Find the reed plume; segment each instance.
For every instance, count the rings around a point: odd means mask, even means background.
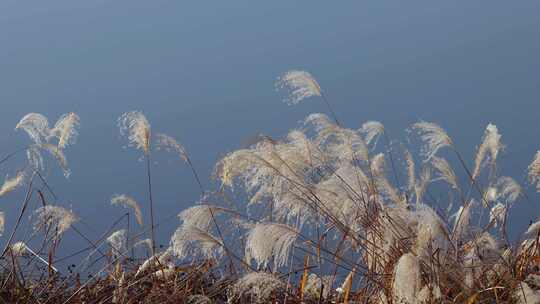
[[[150,152],[150,145],[151,129],[150,125],[148,121],[142,112],[136,111],[128,112],[121,115],[118,119],[118,124],[120,131],[121,135],[127,136],[129,142],[129,146],[142,150],[145,155],[148,155]]]
[[[492,124],[488,124],[485,131],[482,141],[477,151],[475,159],[474,167],[472,175],[473,180],[477,178],[480,173],[481,168],[484,161],[487,156],[489,156],[491,164],[495,164],[496,159],[499,152],[503,147],[501,141],[501,137],[496,126]]]
[[[25,173],[21,171],[17,173],[15,177],[11,178],[7,177],[4,181],[4,182],[0,188],[0,197],[1,197],[15,190],[23,184],[25,177]]]
[[[243,302],[247,301],[251,303],[270,303],[284,292],[285,284],[274,275],[262,272],[252,272],[245,275],[232,286],[230,290],[232,300],[236,302]]]
[[[116,194],[112,196],[111,200],[111,204],[116,205],[120,205],[126,208],[130,208],[134,211],[136,218],[137,221],[140,226],[143,226],[143,217],[141,209],[137,201],[133,198],[124,194]]]
[[[454,146],[451,139],[444,130],[439,125],[429,122],[421,121],[412,125],[413,130],[415,130],[419,135],[424,144],[421,151],[423,156],[424,156],[428,162],[441,148]]]
[[[381,123],[377,121],[369,121],[365,123],[361,127],[360,131],[364,134],[365,138],[364,138],[366,143],[369,144],[373,141],[374,141],[374,146],[376,145],[377,141],[377,140],[384,132],[384,125]]]
[[[19,241],[11,245],[11,250],[13,255],[16,256],[22,256],[26,251],[27,246],[26,245],[24,242]]]
[[[432,173],[430,168],[426,166],[421,172],[420,178],[414,188],[416,197],[416,203],[417,205],[421,205],[423,201],[423,197],[429,184],[432,180],[431,179],[431,175]]]
[[[537,151],[532,162],[531,163],[528,167],[528,178],[531,183],[536,186],[537,190],[540,191],[540,150],[538,151]]]
[[[163,134],[158,134],[156,135],[157,141],[156,145],[158,149],[163,149],[169,152],[175,152],[183,161],[187,163],[189,158],[186,149],[180,143],[170,136]]]
[[[127,250],[127,230],[123,229],[121,229],[114,232],[106,239],[107,243],[111,246],[113,254],[117,256],[120,256],[124,254]]]
[[[3,235],[5,227],[5,214],[4,212],[0,212],[0,236]]]
[[[135,276],[137,276],[147,271],[156,266],[171,265],[173,258],[174,251],[172,247],[169,247],[164,251],[156,254],[152,256],[143,262],[136,272]]]
[[[123,113],[118,119],[118,126],[120,130],[120,134],[127,137],[129,142],[129,146],[131,146],[142,151],[146,159],[146,163],[149,199],[150,205],[150,217],[152,249],[152,254],[155,254],[155,240],[154,209],[151,178],[151,163],[150,156],[151,128],[148,121],[142,112],[136,111]]]
[[[176,230],[172,237],[170,242],[176,256],[180,259],[202,257],[208,258],[208,259],[221,257],[224,246],[220,240],[209,233],[196,227],[183,225]]]
[[[78,135],[78,128],[80,124],[80,119],[78,115],[72,112],[64,114],[58,119],[53,128],[49,128],[48,120],[44,115],[37,113],[30,113],[26,115],[20,120],[15,129],[21,129],[25,131],[37,146],[49,143],[52,138],[57,138],[57,143],[56,145],[58,149],[63,149],[70,145],[75,143]]]
[[[504,221],[506,216],[507,210],[506,206],[500,203],[497,203],[491,208],[490,213],[490,219],[489,217],[490,222],[493,222],[495,226],[502,224],[503,224]]]
[[[394,272],[393,289],[394,298],[397,303],[411,303],[409,304],[417,303],[416,298],[422,287],[421,279],[420,266],[418,259],[412,253],[406,253],[397,262]]]
[[[59,206],[48,205],[39,208],[35,210],[34,215],[36,219],[34,226],[34,231],[41,230],[46,231],[50,227],[54,228],[55,233],[55,237],[58,238],[72,226],[72,224],[78,221],[78,217],[71,211]]]
[[[475,200],[471,200],[469,203],[464,206],[461,206],[458,211],[454,216],[455,216],[454,232],[458,239],[466,239],[470,237],[469,233],[470,232],[470,224],[472,216],[472,212],[476,202]]]
[[[252,258],[254,259],[258,266],[266,267],[272,258],[276,266],[278,267],[286,265],[289,254],[294,242],[299,234],[294,229],[286,225],[275,223],[259,223],[252,229],[249,232],[246,243],[246,257],[248,261]]]
[[[47,118],[41,114],[37,113],[29,113],[22,118],[16,126],[15,129],[19,129],[24,130],[33,141],[35,143],[39,145],[46,141],[49,135],[49,126]]]
[[[80,125],[80,119],[78,115],[72,112],[63,115],[58,119],[54,126],[49,132],[48,138],[54,137],[58,139],[58,143],[57,145],[59,149],[63,149],[70,145],[75,143],[77,139],[78,133],[77,127]]]
[[[511,177],[504,176],[497,179],[497,185],[499,193],[498,198],[499,198],[510,204],[514,203],[523,193],[523,188]]]
[[[148,238],[141,240],[136,242],[133,246],[136,248],[137,247],[143,246],[147,246],[149,250],[152,250],[152,243],[150,239]]]
[[[31,169],[35,171],[40,171],[44,169],[44,162],[43,157],[41,153],[41,147],[35,144],[34,145],[30,145],[26,151],[27,161],[28,164]]]
[[[285,101],[289,104],[297,104],[306,98],[314,96],[321,96],[322,93],[321,88],[318,83],[312,75],[308,72],[295,70],[292,70],[279,77],[275,85],[278,89],[287,89],[289,94]]]
[[[431,162],[433,166],[439,173],[438,178],[444,181],[450,185],[453,189],[458,190],[460,189],[458,180],[456,175],[454,171],[451,166],[446,159],[434,156],[433,155]]]
[[[407,169],[407,189],[409,190],[413,190],[416,184],[416,167],[412,154],[407,150],[406,149],[404,153]]]
[[[540,221],[531,224],[515,245],[508,239],[507,222],[514,206],[522,199],[530,199],[517,181],[500,173],[495,162],[503,149],[499,130],[492,123],[486,127],[470,171],[446,131],[434,123],[420,122],[411,125],[422,141],[418,147],[404,143],[404,166],[395,167],[387,134],[382,123],[370,120],[357,129],[347,128],[323,113],[311,114],[282,138],[261,137],[240,149],[229,152],[215,165],[214,174],[222,185],[217,192],[205,191],[184,147],[173,138],[164,134],[151,135],[150,125],[141,112],[127,112],[118,119],[121,134],[127,136],[130,145],[141,151],[146,159],[152,236],[140,241],[146,232],[134,235],[115,226],[129,215],[121,217],[95,241],[72,225],[79,219],[72,211],[49,203],[49,194],[33,187],[32,181],[36,176],[48,187],[41,154],[47,151],[55,157],[64,171],[69,170],[63,152],[78,136],[79,117],[73,113],[64,114],[51,130],[44,115],[30,113],[16,125],[31,136],[32,142],[26,149],[27,162],[16,178],[7,178],[0,190],[1,197],[23,183],[23,175],[31,170],[26,198],[0,264],[4,271],[0,278],[5,294],[28,297],[11,301],[44,303],[88,301],[184,302],[251,303],[364,303],[368,304],[481,303],[535,303],[540,293],[540,278],[538,274]],[[201,190],[201,202],[178,213],[179,225],[171,237],[168,247],[156,252],[150,162],[153,145],[158,149],[172,152],[191,167]],[[315,79],[307,72],[291,71],[279,79],[277,86],[289,89],[289,103],[295,104],[311,96],[325,97]],[[42,231],[42,248],[35,252],[21,242],[12,245],[25,212],[36,192],[41,206],[33,212],[34,229]],[[91,245],[66,257],[58,257],[55,252],[61,236],[70,228]],[[444,147],[456,153],[470,180],[470,191],[462,193],[457,173],[451,161],[438,155]],[[110,203],[132,209],[139,225],[143,225],[142,212],[135,199],[123,194],[115,194]],[[89,250],[83,270],[70,266],[69,273],[57,273],[54,265]],[[540,155],[539,151],[528,169],[529,183],[540,189]],[[151,248],[151,256],[124,256],[127,251],[142,245]],[[31,274],[40,270],[33,260],[39,260],[48,267],[48,280],[37,279]],[[79,275],[93,267],[100,269],[83,282]],[[102,244],[109,244],[113,255],[101,252]],[[408,182],[402,187],[399,183],[400,168]],[[379,136],[384,136],[386,147],[376,147]],[[388,179],[387,159],[396,181]],[[3,228],[4,214],[0,212],[0,232]],[[459,209],[454,208],[455,193],[460,203]],[[489,174],[480,174],[485,166],[490,166]],[[417,166],[414,158],[423,158],[424,162]],[[48,249],[48,261],[42,258]],[[433,186],[437,179],[445,182]],[[92,261],[96,253],[103,255]]]
[[[232,210],[222,207],[205,204],[199,204],[201,205],[196,205],[185,210],[178,214],[178,218],[182,221],[183,225],[188,226],[195,227],[202,230],[207,231],[210,229],[213,221],[213,217],[215,217],[220,213],[233,213]]]
[[[46,151],[50,153],[57,161],[61,168],[65,177],[68,178],[71,174],[71,170],[69,169],[67,159],[64,153],[58,146],[51,144],[46,143],[41,145],[41,148]]]

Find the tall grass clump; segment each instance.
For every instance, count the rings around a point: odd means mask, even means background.
[[[31,143],[23,149],[8,155],[2,162],[21,152],[27,153],[23,167],[6,178],[0,189],[0,198],[23,188],[26,194],[19,215],[0,214],[0,232],[4,232],[4,217],[17,219],[2,253],[0,282],[4,290],[0,296],[6,302],[61,303],[353,303],[388,304],[459,303],[540,303],[540,221],[533,223],[518,238],[510,238],[508,232],[515,206],[531,199],[524,185],[502,173],[497,163],[505,146],[499,129],[492,123],[478,133],[479,143],[469,163],[448,133],[437,123],[422,121],[413,123],[402,143],[391,137],[382,122],[372,120],[348,129],[342,124],[320,85],[311,74],[303,71],[290,71],[279,78],[276,87],[286,89],[288,103],[297,104],[308,98],[321,98],[331,115],[312,113],[281,139],[262,135],[248,146],[226,154],[213,168],[216,190],[205,189],[185,147],[168,135],[151,133],[150,124],[141,111],[127,112],[118,119],[121,133],[126,136],[131,146],[141,151],[146,164],[150,218],[149,227],[145,226],[140,204],[128,194],[113,194],[110,203],[125,207],[125,215],[100,232],[99,238],[86,236],[77,226],[81,218],[58,201],[44,174],[47,161],[40,154],[46,152],[59,163],[64,174],[68,170],[64,151],[78,136],[79,117],[73,113],[63,115],[51,129],[44,115],[32,113],[23,117],[16,127],[29,135]],[[201,194],[199,202],[178,213],[178,228],[172,233],[168,247],[156,248],[155,233],[167,218],[155,218],[152,189],[151,156],[154,150],[172,152],[190,168]],[[57,266],[64,260],[57,254],[62,238],[66,233],[74,233],[89,245],[73,255],[85,255],[78,265],[70,265],[68,273]],[[33,199],[39,202],[28,219],[34,227],[31,239],[17,239],[17,229],[24,220]],[[529,184],[540,190],[540,155],[538,151],[526,171]],[[132,214],[141,230],[119,227],[121,222]]]

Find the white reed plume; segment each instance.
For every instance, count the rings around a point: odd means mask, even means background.
[[[37,218],[34,226],[34,230],[45,230],[49,227],[53,227],[56,231],[56,237],[58,237],[70,228],[72,224],[78,221],[78,217],[71,211],[59,206],[48,205],[39,208],[35,210],[34,214]]]
[[[245,254],[248,261],[252,258],[256,261],[257,265],[266,267],[273,256],[274,262],[277,267],[286,265],[288,260],[289,254],[294,242],[298,236],[298,232],[293,228],[283,224],[273,223],[258,223],[253,229],[249,231],[246,242]]]
[[[49,134],[49,127],[47,118],[41,114],[37,113],[29,113],[22,118],[16,126],[15,129],[21,129],[25,131],[33,141],[37,144],[41,144],[46,141]]]
[[[466,232],[470,231],[469,227],[472,215],[472,210],[477,201],[471,199],[470,202],[463,207],[462,205],[456,213],[452,216],[455,217],[454,228],[454,232],[457,236],[459,240],[460,239],[467,237]]]
[[[499,198],[503,198],[508,203],[513,203],[521,196],[523,191],[521,186],[511,177],[501,177],[497,180],[497,184],[499,191]]]
[[[149,250],[152,250],[152,243],[151,239],[147,238],[142,240],[141,240],[135,243],[133,246],[135,248],[142,246],[147,246]]]
[[[385,160],[384,155],[383,153],[379,153],[372,157],[370,165],[371,173],[375,176],[380,176],[384,175],[385,167]]]
[[[168,265],[167,267],[156,271],[152,274],[155,278],[162,280],[167,280],[172,278],[176,273],[176,271],[174,265]]]
[[[248,171],[243,169],[247,169],[253,165],[250,160],[254,158],[251,152],[246,149],[242,149],[228,154],[217,163],[214,168],[213,176],[221,181],[221,187],[233,187],[234,182],[235,178]]]
[[[185,162],[189,162],[189,160],[187,152],[185,148],[178,142],[173,138],[170,136],[163,134],[157,134],[156,137],[156,145],[157,149],[162,149],[168,152],[173,152],[177,153],[180,158]]]
[[[367,190],[367,186],[370,182],[361,169],[348,162],[338,168],[324,180],[319,182],[315,187],[315,193],[328,212],[333,215],[335,219],[346,225],[351,226],[351,229],[355,229],[355,225],[358,219],[355,215],[365,212],[364,208],[351,199],[352,193],[361,193]],[[317,216],[307,208],[305,203],[299,202],[294,204],[293,208],[288,207],[282,208],[286,210],[279,210],[279,213],[300,215],[301,223],[303,215],[307,218]],[[278,206],[286,205],[279,202],[276,205],[276,209],[280,209]]]
[[[283,166],[283,161],[276,157],[272,148],[264,146],[260,143],[254,149],[243,149],[232,152],[219,161],[214,170],[214,175],[219,177],[223,186],[233,187],[235,180],[241,181],[246,188],[247,192],[256,191],[260,186],[263,187],[267,180],[275,179],[280,172],[274,166]],[[268,155],[268,159],[264,158]]]
[[[496,187],[486,187],[488,188],[484,191],[483,200],[484,207],[487,207],[486,203],[487,204],[495,202],[498,198],[498,191]]]
[[[364,134],[364,139],[367,144],[369,144],[374,140],[375,140],[374,145],[375,146],[379,137],[380,136],[385,132],[384,125],[381,123],[377,121],[368,121],[361,126],[360,132]]]
[[[171,239],[171,246],[175,254],[179,259],[188,258],[194,258],[198,256],[210,259],[211,258],[218,258],[222,255],[223,244],[215,237],[209,233],[196,227],[182,225],[176,230]]]
[[[416,204],[417,206],[423,203],[423,197],[426,191],[427,187],[431,181],[431,170],[428,166],[424,166],[421,172],[420,177],[415,186]]]
[[[173,257],[174,251],[172,247],[168,247],[166,250],[160,253],[157,253],[146,260],[141,265],[138,269],[135,275],[136,276],[137,276],[142,273],[155,266],[156,265],[161,266],[170,265]],[[150,249],[151,247],[151,241],[150,243]]]
[[[78,135],[78,131],[77,128],[80,124],[80,119],[78,115],[72,112],[62,115],[57,121],[54,126],[49,132],[48,138],[52,137],[56,137],[58,140],[57,148],[63,149],[69,145],[75,143]]]
[[[124,194],[116,194],[112,196],[111,200],[111,204],[116,205],[120,205],[126,208],[132,208],[135,214],[136,219],[139,225],[143,227],[143,217],[141,209],[137,201],[133,198]]]
[[[38,145],[34,144],[34,145],[29,146],[27,150],[26,149],[27,161],[30,168],[36,171],[39,171],[44,169],[44,163],[43,158],[41,152],[41,147]]]
[[[393,292],[394,298],[397,303],[405,303],[410,304],[417,303],[416,297],[418,293],[422,288],[420,264],[416,256],[410,253],[405,253],[398,261],[395,267],[394,272]]]
[[[400,195],[399,191],[391,184],[385,176],[380,176],[376,178],[376,184],[380,193],[381,194],[391,201],[397,204],[404,204],[407,202],[406,201],[404,197]]]
[[[528,229],[525,234],[530,235],[531,235],[535,236],[540,230],[540,221],[538,221],[530,225]]]
[[[503,147],[501,140],[500,142],[501,137],[496,126],[492,124],[488,124],[485,131],[482,141],[479,147],[475,157],[475,162],[474,169],[472,175],[473,179],[476,179],[480,173],[481,168],[485,158],[489,155],[491,164],[495,164],[496,159],[499,152]]]
[[[273,298],[278,296],[284,292],[286,285],[277,277],[271,274],[262,272],[252,272],[247,274],[240,279],[232,286],[230,291],[235,301],[240,303],[241,302],[248,301],[251,303],[271,303]]]
[[[125,113],[118,118],[118,124],[120,131],[121,135],[127,136],[129,141],[129,145],[137,149],[141,149],[145,155],[148,155],[150,151],[150,145],[151,129],[150,125],[148,121],[141,111],[135,111]]]
[[[415,251],[419,257],[430,257],[432,253],[437,250],[446,251],[449,245],[449,236],[443,220],[439,217],[435,211],[426,205],[420,205],[414,213],[417,224],[417,231],[415,247]]]
[[[68,166],[67,158],[65,156],[62,150],[55,145],[46,143],[41,145],[41,148],[45,150],[51,154],[57,161],[61,168],[65,177],[69,179],[71,172]]]
[[[276,83],[276,88],[282,89],[284,88],[288,90],[289,95],[284,101],[289,104],[296,104],[300,103],[304,99],[313,96],[321,96],[322,92],[320,86],[311,74],[304,71],[292,70],[279,77]]]
[[[152,256],[151,257],[144,261],[138,269],[135,275],[136,277],[140,274],[146,271],[155,265],[156,261],[157,263],[158,254]],[[150,243],[150,247],[151,249],[151,245]]]
[[[21,256],[25,254],[27,249],[27,247],[25,243],[21,241],[20,241],[11,245],[11,250],[13,255],[16,256]]]
[[[496,226],[503,223],[506,215],[507,210],[506,206],[500,203],[496,203],[491,209],[490,212],[490,222],[494,223],[494,226]]]
[[[4,212],[0,212],[0,236],[4,233],[5,223],[5,214]]]
[[[299,130],[292,129],[287,135],[288,144],[292,149],[290,150],[295,150],[298,155],[297,160],[308,164],[312,166],[316,166],[319,162],[322,157],[321,152],[314,144],[311,139],[308,138],[305,133]]]
[[[241,184],[250,196],[249,205],[258,203],[270,199],[279,204],[284,203],[292,207],[299,207],[296,203],[302,201],[297,197],[302,195],[302,191],[298,189],[298,185],[313,182],[313,177],[318,178],[316,169],[321,160],[317,156],[319,152],[310,153],[309,151],[319,150],[303,137],[300,132],[294,132],[286,142],[277,142],[268,140],[262,141],[249,148],[238,150],[227,155],[216,165],[214,175],[221,179],[222,187],[227,186],[233,187],[235,181]]]
[[[528,167],[528,178],[530,183],[536,186],[537,191],[540,191],[540,150],[538,151],[537,151],[532,162],[531,163]]]
[[[24,256],[27,252],[28,253],[36,258],[41,262],[50,267],[53,271],[58,272],[57,268],[52,265],[35,252],[23,242],[20,241],[15,243],[11,245],[11,251],[14,257]]]
[[[305,126],[312,125],[314,129],[317,133],[321,133],[321,137],[327,137],[331,135],[334,131],[341,128],[335,124],[326,114],[320,113],[311,113],[304,119],[303,123]]]
[[[148,121],[141,111],[133,111],[131,112],[127,112],[121,115],[118,119],[118,125],[120,130],[120,134],[127,137],[129,142],[129,146],[142,150],[146,160],[146,164],[148,183],[148,191],[150,206],[150,224],[152,247],[152,253],[155,254],[155,236],[154,213],[153,211],[154,207],[152,191],[151,175],[150,152],[151,128]]]
[[[424,144],[421,150],[422,155],[426,157],[426,161],[428,161],[436,154],[439,149],[446,147],[452,147],[453,143],[451,139],[447,134],[444,129],[437,124],[423,121],[421,121],[412,125],[412,129],[416,130]]]
[[[407,189],[409,190],[413,190],[416,184],[416,182],[415,163],[412,155],[409,150],[405,150],[404,154],[406,163],[407,171],[407,181],[408,179],[407,185]]]
[[[127,250],[127,230],[125,229],[121,229],[114,232],[106,239],[107,243],[111,246],[113,254],[117,256],[120,256],[124,254]]]
[[[435,156],[433,156],[431,162],[433,166],[438,172],[438,178],[436,179],[440,179],[446,182],[454,189],[459,190],[459,185],[457,177],[454,171],[451,166],[446,159]]]
[[[1,197],[15,190],[20,186],[23,184],[25,177],[24,172],[21,171],[17,173],[15,177],[11,178],[7,177],[6,178],[3,184],[0,188],[0,197]]]
[[[225,208],[217,206],[205,204],[199,204],[191,207],[185,210],[178,214],[178,218],[183,222],[183,225],[196,227],[207,232],[210,228],[213,220],[212,217],[216,217],[218,214],[226,212],[231,214],[232,210]]]
[[[173,248],[169,246],[167,249],[161,252],[158,257],[157,262],[161,265],[171,264],[174,257],[174,250]]]
[[[321,150],[325,151],[327,156],[337,159],[345,160],[349,161],[354,160],[368,161],[369,157],[369,150],[364,140],[359,132],[355,130],[343,128],[331,120],[327,115],[319,113],[313,113],[304,119],[304,124],[306,127],[313,126],[313,128],[316,133],[315,143]]]

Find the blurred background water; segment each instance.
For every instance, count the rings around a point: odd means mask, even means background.
[[[122,148],[127,143],[119,134],[115,119],[125,111],[142,110],[151,123],[154,132],[163,132],[176,138],[188,149],[207,189],[216,189],[209,177],[215,162],[226,153],[240,146],[248,138],[258,133],[281,137],[309,113],[326,111],[323,103],[314,97],[295,107],[285,105],[273,86],[276,77],[290,69],[305,69],[318,79],[344,125],[356,129],[367,120],[381,120],[392,138],[402,140],[409,125],[419,119],[437,122],[445,128],[472,165],[473,154],[487,123],[497,124],[507,146],[500,158],[500,173],[523,181],[526,168],[540,144],[538,117],[540,110],[540,22],[538,1],[418,1],[396,2],[375,0],[310,2],[292,1],[165,1],[115,0],[74,1],[70,0],[33,1],[2,0],[0,4],[0,154],[5,155],[29,143],[26,133],[13,131],[16,124],[27,112],[43,113],[53,123],[62,113],[75,112],[82,117],[79,142],[65,151],[73,174],[65,180],[57,169],[48,179],[58,196],[58,204],[72,208],[84,221],[81,228],[95,238],[125,211],[108,203],[113,193],[126,193],[136,198],[147,211],[145,168],[138,151]],[[154,194],[158,221],[179,212],[199,199],[199,191],[188,167],[171,155],[157,154],[154,163]],[[538,214],[537,196],[529,186],[529,201],[521,199],[512,216],[512,236],[517,237]],[[6,235],[11,231],[24,196],[23,189],[0,199],[0,209],[7,214]],[[178,222],[170,221],[158,229],[159,243],[166,245]],[[76,234],[67,233],[61,247],[67,252],[84,243]],[[12,174],[25,159],[21,156],[0,167],[0,175]],[[1,245],[8,239],[5,234],[0,240]],[[22,232],[32,229],[25,223]]]

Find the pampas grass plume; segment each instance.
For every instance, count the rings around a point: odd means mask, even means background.
[[[134,211],[136,218],[137,221],[140,226],[143,226],[143,217],[141,209],[137,201],[133,198],[124,194],[115,194],[111,199],[111,204],[116,205],[120,205],[126,208],[130,208]]]
[[[129,141],[129,145],[142,150],[145,155],[148,155],[150,151],[150,145],[151,129],[150,125],[148,121],[142,112],[136,111],[128,112],[121,115],[118,119],[118,124],[120,131],[121,135],[127,136]]]
[[[284,100],[289,104],[296,104],[300,103],[304,99],[313,96],[321,96],[322,93],[319,85],[313,76],[309,72],[294,70],[286,72],[283,76],[279,77],[276,83],[276,88],[284,89],[288,89],[289,96]]]
[[[426,161],[429,161],[441,148],[454,146],[451,138],[447,135],[446,131],[438,125],[430,122],[421,121],[412,125],[412,129],[416,131],[419,135],[421,140],[424,142],[424,146],[422,148],[422,154],[426,157]]]
[[[253,258],[259,266],[266,266],[270,261],[273,256],[274,262],[278,268],[279,267],[287,264],[290,250],[298,234],[293,228],[283,224],[273,223],[259,223],[252,229],[248,233],[246,244],[246,257],[249,259]]]
[[[20,186],[21,186],[24,181],[25,176],[23,171],[21,171],[17,173],[15,177],[11,178],[7,177],[6,178],[3,184],[0,188],[0,197],[1,197],[15,190]]]

